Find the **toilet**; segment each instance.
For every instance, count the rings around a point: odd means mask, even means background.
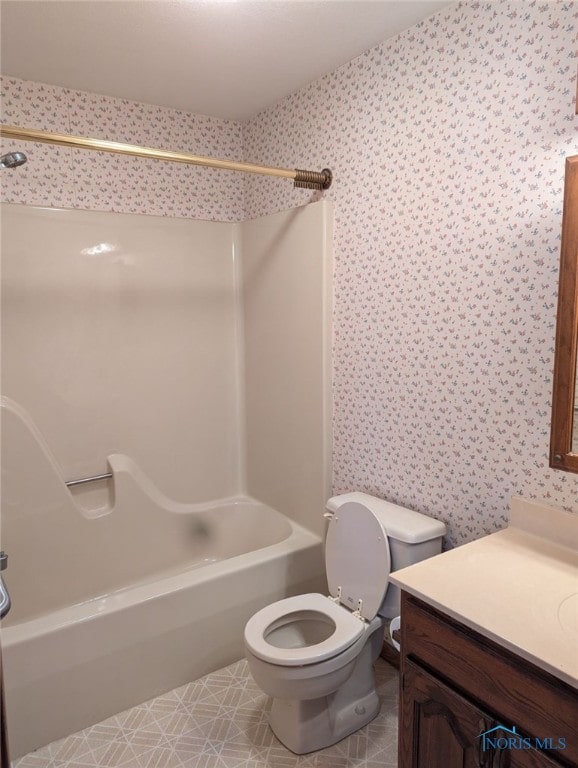
[[[334,497],[327,502],[328,525],[325,552],[329,596],[313,593],[283,599],[260,610],[247,622],[244,635],[246,655],[255,682],[272,700],[269,724],[277,738],[294,753],[301,754],[321,749],[337,742],[370,722],[379,712],[380,704],[375,685],[373,666],[382,648],[384,630],[389,620],[399,615],[400,590],[389,582],[389,573],[438,554],[447,528],[442,522],[364,493],[349,493]]]

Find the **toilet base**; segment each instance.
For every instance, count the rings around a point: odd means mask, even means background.
[[[371,639],[365,646],[357,660],[350,677],[338,690],[328,696],[307,700],[273,698],[269,722],[270,726],[277,737],[288,749],[297,754],[302,754],[322,749],[336,743],[364,726],[376,717],[380,710],[380,702],[377,694],[373,666],[375,656],[373,646]]]

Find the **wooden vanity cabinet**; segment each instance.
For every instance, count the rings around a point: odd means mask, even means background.
[[[399,768],[562,768],[578,767],[578,695],[575,689],[404,592],[402,597]],[[567,741],[564,749],[483,749],[480,735],[497,726],[512,728],[522,738],[552,739],[552,748],[562,736]]]

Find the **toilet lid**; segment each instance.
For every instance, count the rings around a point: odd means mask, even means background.
[[[326,541],[326,570],[330,594],[336,598],[341,586],[341,603],[351,610],[358,610],[358,600],[362,600],[361,616],[370,621],[377,615],[387,590],[391,563],[387,534],[378,518],[360,502],[346,502],[330,517]]]
[[[328,597],[316,592],[280,600],[258,611],[247,623],[244,634],[246,646],[254,655],[263,660],[281,666],[301,666],[317,663],[337,655],[349,647],[363,635],[368,625]],[[299,621],[299,616],[316,614],[334,627],[327,630],[332,633],[320,642],[298,647],[285,648],[270,644],[267,639],[271,629],[278,624],[282,628],[290,624],[292,620]]]

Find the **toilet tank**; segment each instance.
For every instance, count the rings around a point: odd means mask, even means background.
[[[442,538],[447,531],[445,523],[415,511],[361,492],[355,492],[334,497],[327,502],[327,508],[335,513],[343,503],[354,502],[364,505],[378,518],[387,534],[389,543],[391,560],[391,572],[399,570],[440,553],[442,549]],[[390,583],[378,613],[385,618],[390,619],[400,614],[400,591],[398,587]]]

